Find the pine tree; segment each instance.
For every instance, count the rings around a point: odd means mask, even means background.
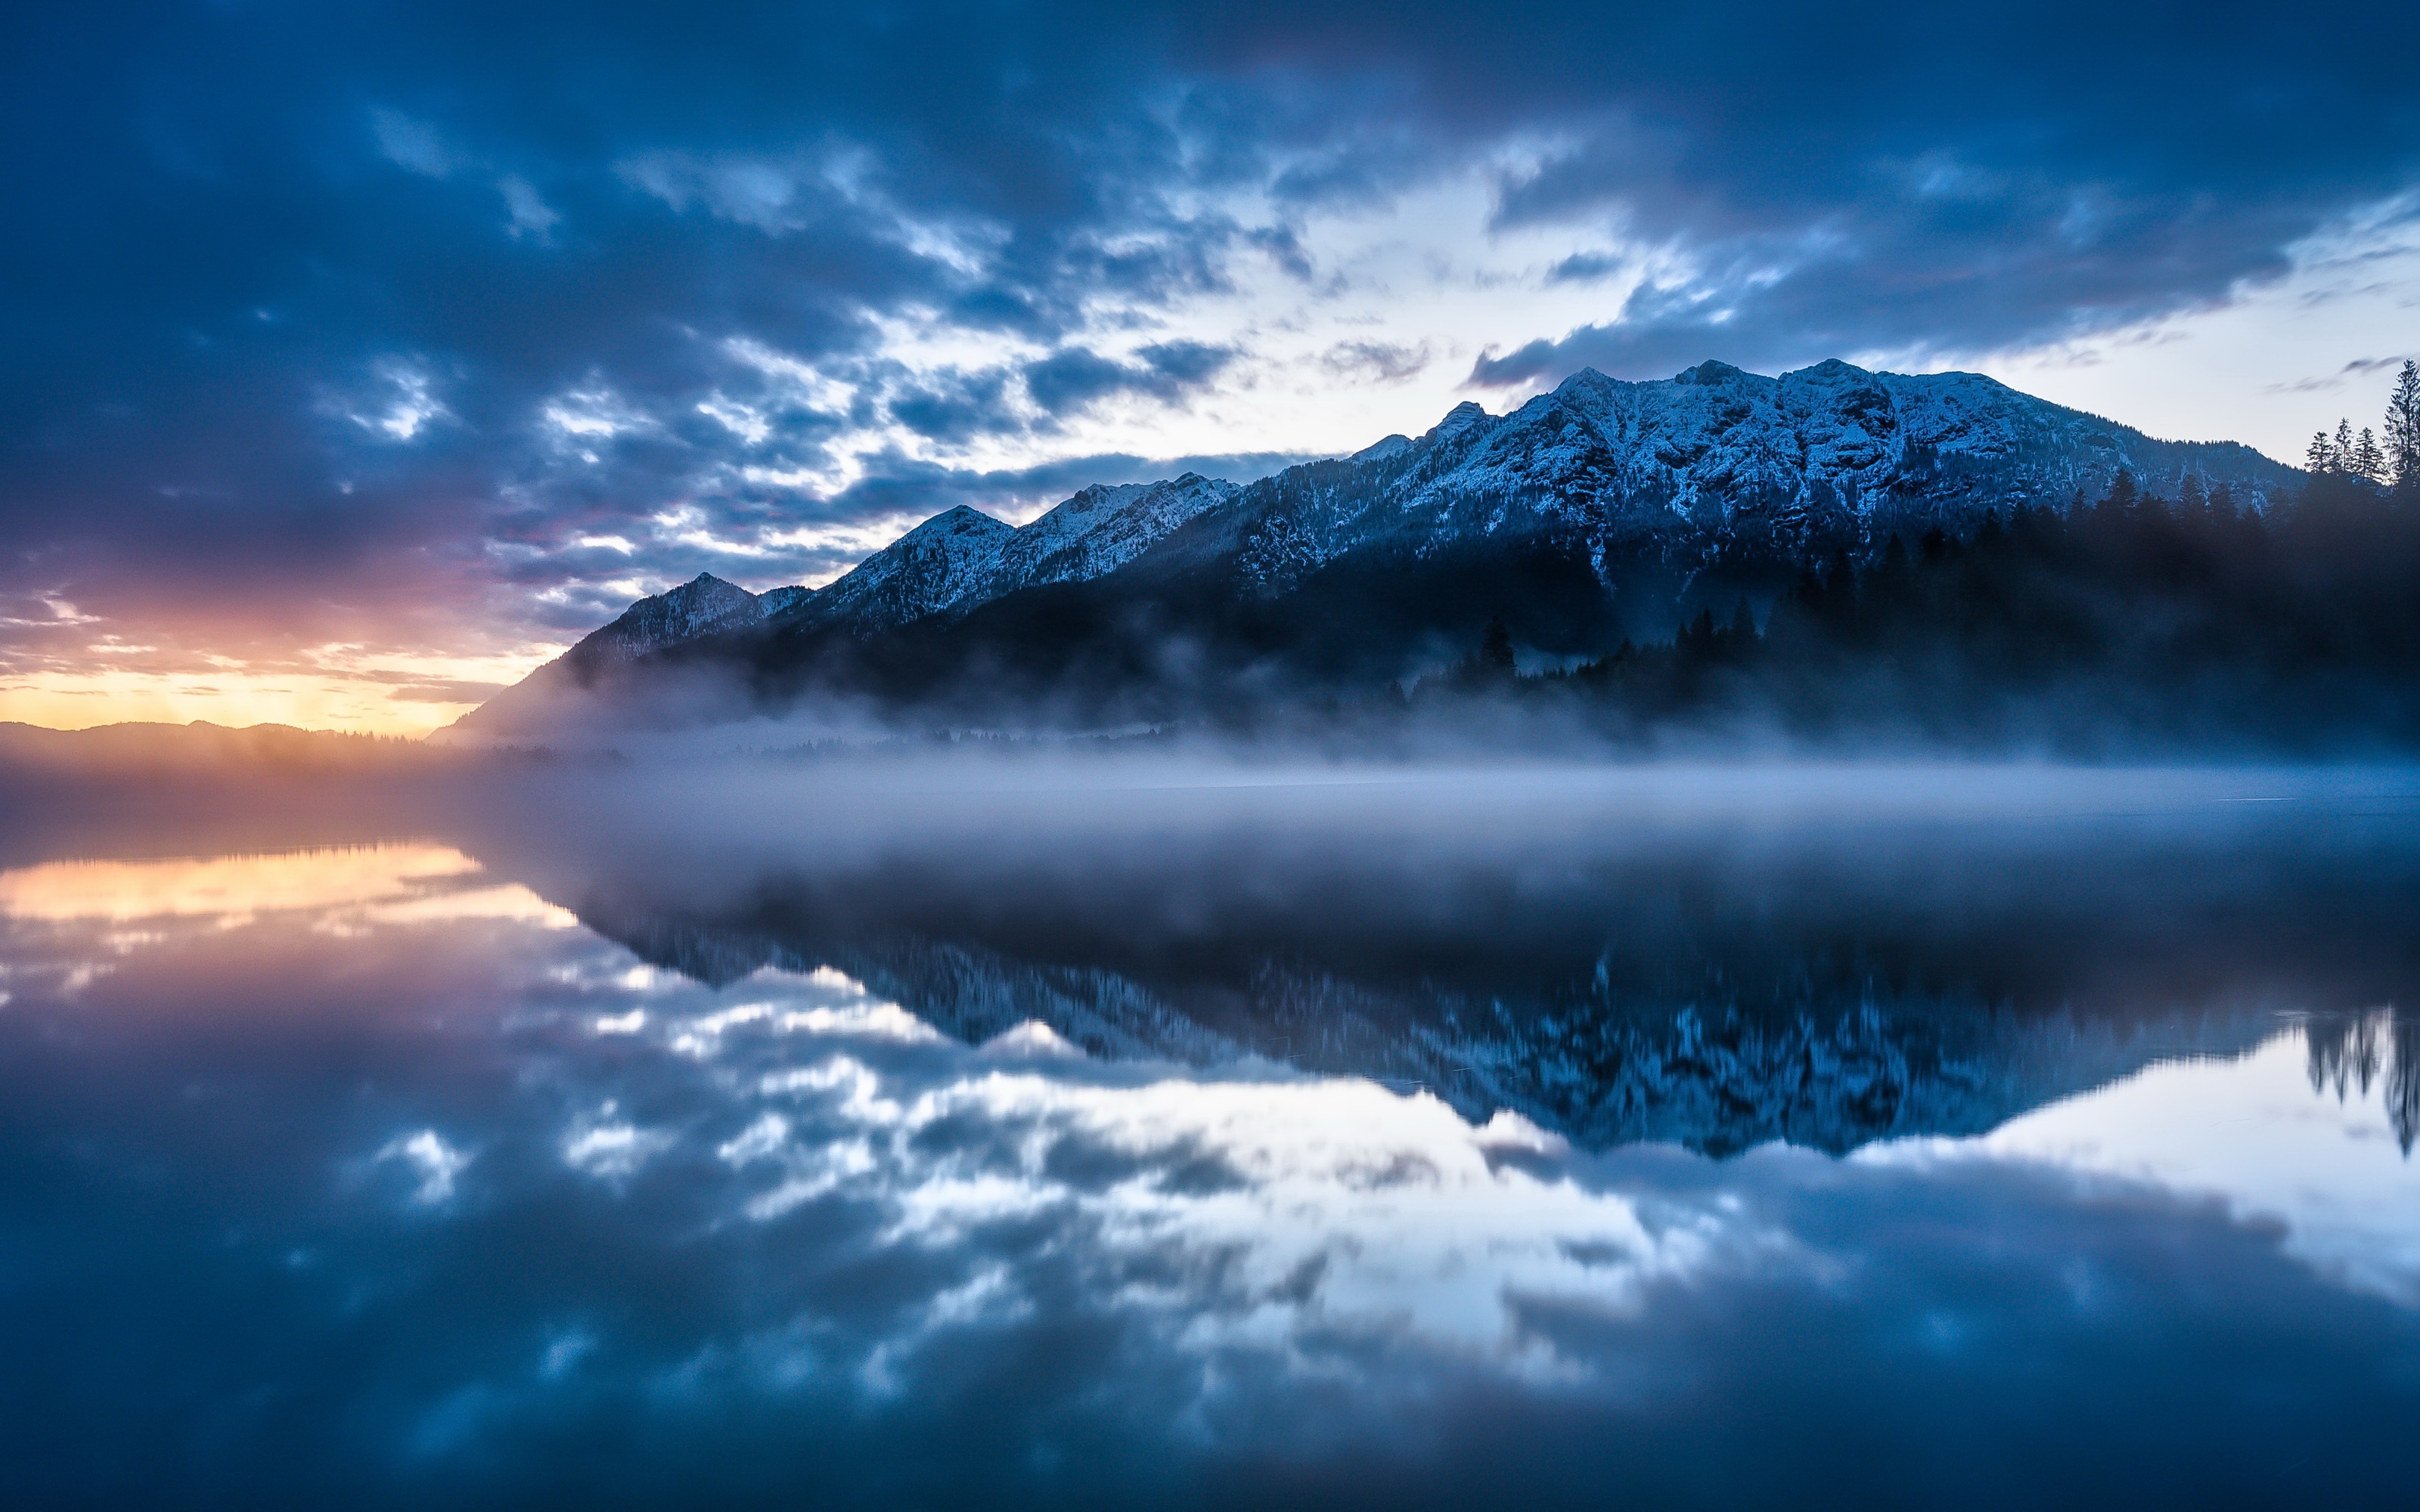
[[[2373,431],[2366,427],[2360,433],[2354,444],[2348,471],[2374,485],[2383,485],[2387,480],[2387,473],[2383,456]]]
[[[2315,477],[2332,473],[2337,470],[2336,453],[2327,432],[2323,429],[2315,433],[2306,450],[2306,471]]]
[[[2355,454],[2355,443],[2348,420],[2340,419],[2334,438],[2332,450],[2335,462],[2335,471],[2351,471]]]
[[[2200,475],[2187,472],[2183,478],[2180,489],[2180,501],[2182,508],[2190,517],[2198,517],[2208,511],[2208,498]]]
[[[2134,477],[2130,470],[2121,466],[2115,475],[2106,500],[2107,503],[2120,509],[2130,509],[2137,503],[2137,488]]]
[[[1846,547],[1835,550],[1824,579],[1824,601],[1827,617],[1838,626],[1845,627],[1854,620],[1856,607],[1857,579],[1852,560]]]
[[[1486,627],[1479,654],[1479,660],[1483,672],[1500,676],[1509,676],[1513,672],[1515,661],[1512,644],[1508,629],[1499,616],[1493,616]]]
[[[2407,359],[2389,399],[2384,424],[2384,457],[2390,479],[2397,492],[2406,496],[2420,496],[2420,364]]]

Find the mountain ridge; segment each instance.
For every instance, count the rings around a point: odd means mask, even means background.
[[[1419,439],[1392,435],[1346,457],[1299,466],[1244,486],[1190,473],[1152,484],[1094,485],[1020,528],[962,504],[923,522],[822,589],[779,588],[758,596],[706,575],[638,605],[462,722],[470,730],[525,731],[543,720],[542,705],[612,686],[667,654],[745,641],[750,678],[771,663],[829,660],[830,647],[914,630],[925,639],[964,622],[1039,634],[1016,617],[979,612],[1071,584],[1125,583],[1131,595],[1203,589],[1276,600],[1350,562],[1383,577],[1387,562],[1424,563],[1450,577],[1452,561],[1555,556],[1620,612],[1582,611],[1581,641],[1610,636],[1642,614],[1663,614],[1714,565],[1769,585],[1837,551],[1876,551],[1886,537],[1969,532],[1986,515],[2028,504],[2062,509],[2129,474],[2154,489],[2187,483],[2239,509],[2265,513],[2301,475],[2237,442],[2162,442],[2132,427],[2030,396],[1979,374],[1875,374],[1836,359],[1770,378],[1709,360],[1664,380],[1621,381],[1587,368],[1500,416],[1465,400]],[[1574,579],[1556,592],[1584,599],[1591,590]]]

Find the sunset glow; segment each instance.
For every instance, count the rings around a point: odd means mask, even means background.
[[[477,696],[432,696],[424,689],[458,682],[488,689],[516,681],[563,649],[551,646],[516,655],[477,657],[416,656],[399,652],[351,658],[352,667],[300,664],[274,671],[256,671],[240,662],[188,672],[106,664],[80,671],[54,667],[0,679],[0,719],[70,730],[123,722],[183,723],[201,719],[231,728],[266,723],[389,735],[421,736],[443,726],[479,704]]]

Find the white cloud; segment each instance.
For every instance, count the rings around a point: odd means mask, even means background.
[[[643,1128],[618,1117],[618,1103],[608,1100],[595,1115],[575,1119],[559,1143],[564,1163],[592,1177],[612,1180],[631,1177],[651,1160],[677,1145],[677,1135],[667,1130]]]
[[[472,1153],[451,1146],[431,1128],[397,1137],[380,1149],[373,1158],[377,1164],[399,1159],[418,1172],[421,1181],[413,1196],[421,1204],[434,1206],[450,1201],[455,1195],[457,1179],[474,1158]]]
[[[566,391],[541,406],[541,418],[563,437],[582,440],[610,440],[631,433],[655,429],[656,422],[648,413],[628,402],[612,389],[597,383]]]
[[[375,402],[365,410],[349,411],[349,417],[358,424],[397,442],[413,440],[430,422],[451,414],[445,405],[436,397],[433,378],[424,367],[407,361],[392,360],[377,364],[376,375],[391,390],[382,405]]]
[[[509,233],[516,238],[526,235],[543,238],[562,219],[559,214],[546,204],[534,186],[518,175],[508,174],[498,179],[498,187],[505,201],[510,217]]]
[[[388,108],[374,107],[368,112],[372,131],[383,154],[398,166],[426,177],[444,178],[461,162],[433,126]]]

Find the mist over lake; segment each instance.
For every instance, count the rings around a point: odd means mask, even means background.
[[[2420,1399],[2420,1024],[2405,1009],[2420,961],[2420,778],[2408,768],[1357,766],[996,754],[488,771],[411,795],[388,782],[302,821],[227,799],[124,833],[58,826],[0,870],[6,1462],[24,1494],[203,1504],[1599,1504],[1606,1495],[1731,1505],[1803,1496],[2006,1506],[2392,1495],[2402,1471],[2388,1445]]]

